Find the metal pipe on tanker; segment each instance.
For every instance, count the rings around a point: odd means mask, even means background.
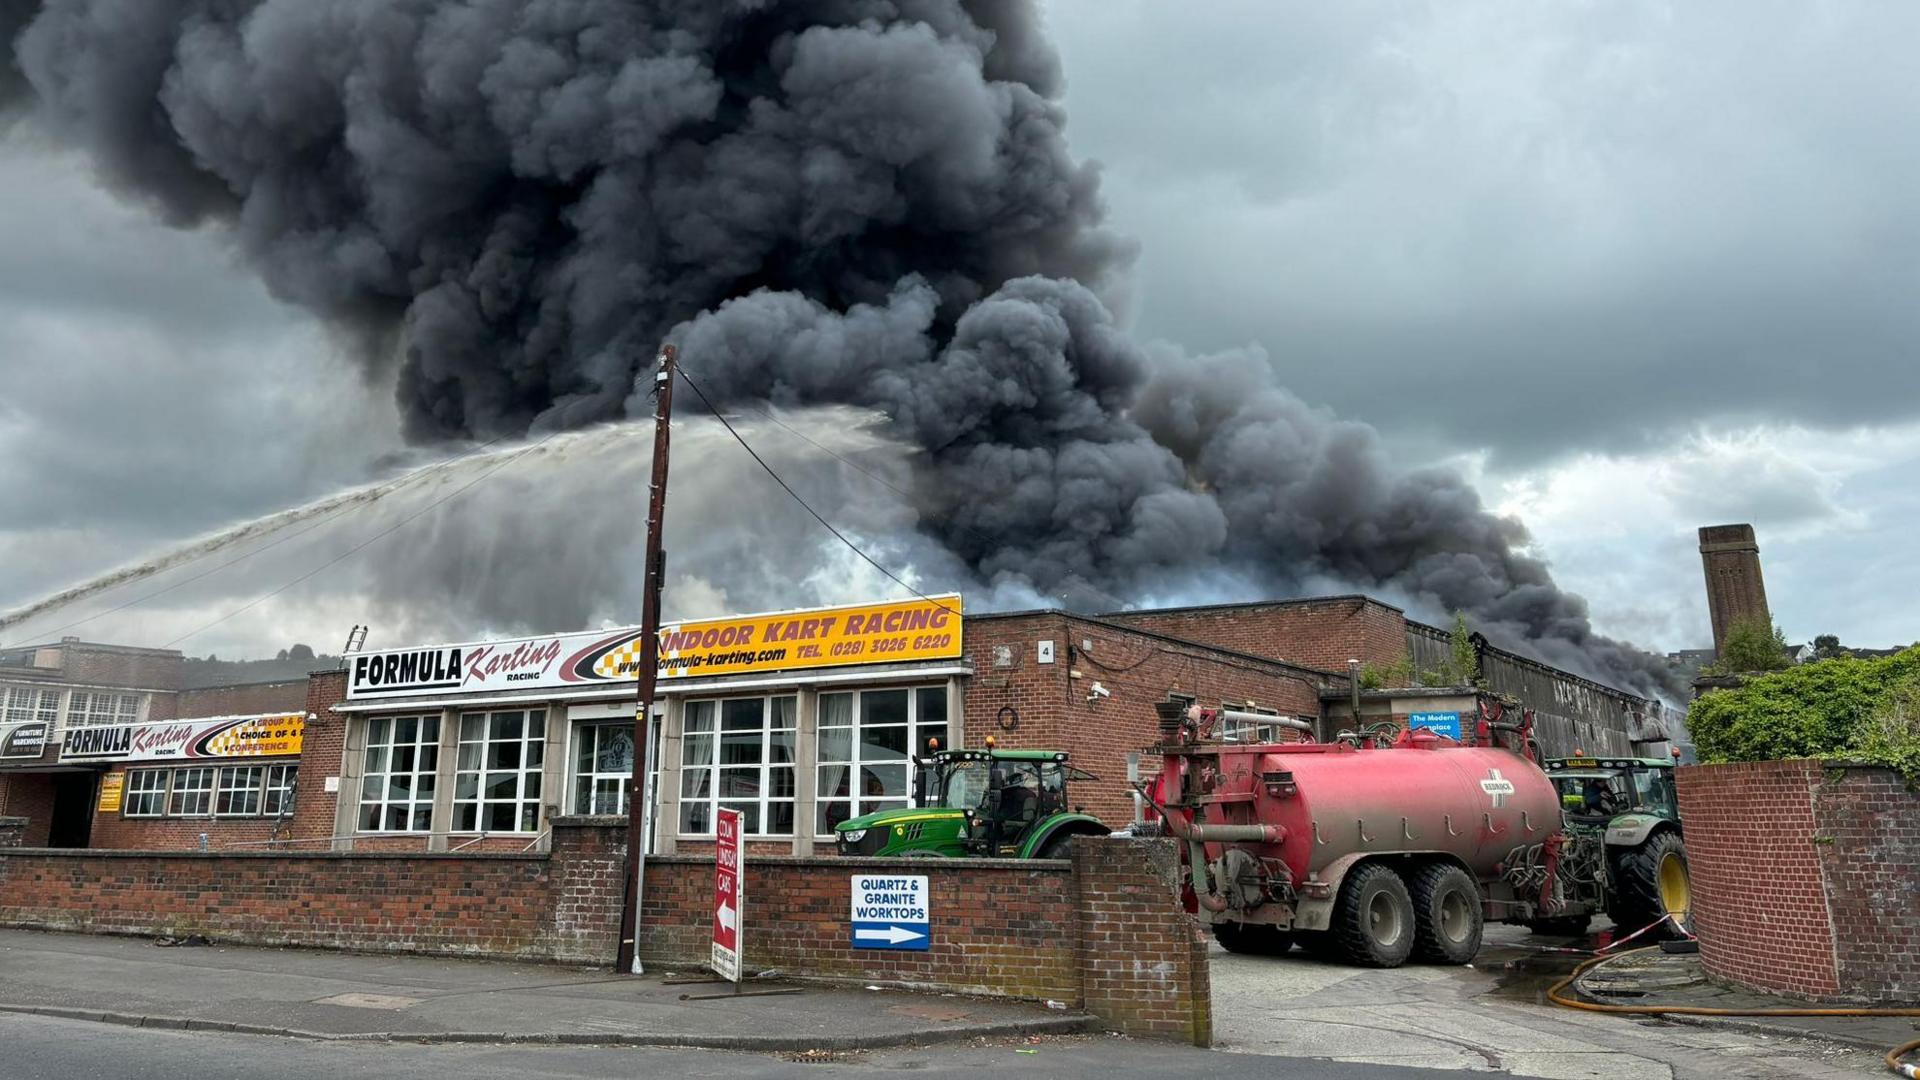
[[[1315,732],[1312,725],[1296,718],[1238,710],[1221,709],[1216,712],[1220,719],[1246,723],[1264,724],[1290,728],[1311,735]]]

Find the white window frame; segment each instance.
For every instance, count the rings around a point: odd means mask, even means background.
[[[165,816],[170,791],[172,770],[163,768],[130,769],[123,789],[121,813],[124,818],[160,818]],[[145,789],[141,783],[145,777],[157,778],[157,786]],[[137,804],[135,800],[151,800],[152,809],[144,811],[133,809],[137,805],[146,805],[145,801]]]
[[[798,829],[798,696],[792,693],[696,699],[682,705],[681,795],[678,813],[679,836],[690,839],[713,838],[713,819],[721,807],[743,811],[743,835],[771,839],[791,839]],[[726,719],[730,703],[738,715],[742,704],[751,702],[760,705],[756,762],[725,764],[722,760],[727,740]],[[751,795],[721,795],[726,782],[749,778],[755,793]],[[775,809],[788,808],[792,825],[782,832],[768,831]],[[694,710],[711,710],[698,729],[687,729],[687,720]],[[777,744],[786,748],[786,761],[773,761]],[[782,775],[787,795],[772,795]],[[737,737],[749,729],[736,729],[734,743],[742,746],[748,741]],[[784,713],[774,705],[776,701],[785,703]]]
[[[292,814],[297,802],[297,782],[299,767],[297,762],[266,764],[259,814],[264,817],[279,817]]]
[[[165,817],[201,818],[212,817],[219,767],[208,765],[184,767],[173,769]],[[183,797],[205,800],[197,809],[188,808],[179,804]],[[187,781],[204,779],[204,784],[188,784]]]
[[[461,714],[456,764],[452,822],[448,832],[459,834],[533,834],[541,830],[547,713],[545,708],[475,710]],[[522,727],[518,736],[500,737],[493,733],[496,718],[519,715]],[[499,806],[513,806],[513,828],[492,828],[488,822],[490,809]],[[509,745],[518,746],[517,764],[499,768],[492,766],[493,750]],[[512,776],[512,795],[506,796],[495,794],[495,783]],[[469,825],[466,812],[473,814]]]
[[[608,729],[632,731],[632,719],[574,720],[572,746],[568,775],[569,795],[566,805],[572,814],[627,816],[632,769],[612,772],[598,771],[599,732]],[[650,723],[647,742],[649,786],[657,792],[659,777],[659,752],[661,717],[655,716]],[[595,808],[598,801],[598,784],[602,781],[617,781],[616,809],[604,811]],[[588,768],[581,768],[583,752]],[[587,809],[581,809],[583,799]]]
[[[927,755],[926,741],[937,728],[943,749],[954,748],[951,742],[949,686],[945,683],[823,691],[817,696],[816,791],[814,808],[816,837],[831,840],[836,823],[883,809],[917,806],[913,791],[914,759]],[[868,752],[878,746],[863,736],[871,728],[899,728],[897,724],[880,725],[867,723],[867,696],[903,692],[907,693],[906,756],[900,759]],[[867,769],[889,769],[902,766],[905,788],[901,795],[864,794]],[[829,724],[829,699],[851,695],[849,725]],[[847,731],[847,754],[829,757],[830,732]],[[848,794],[837,794],[838,783],[829,783],[829,770],[843,770]],[[832,807],[845,808],[838,818],[828,819]],[[938,710],[928,705],[938,693]]]
[[[265,766],[258,764],[222,765],[217,781],[213,806],[215,818],[244,818],[261,816],[262,788],[265,778]],[[238,810],[222,810],[222,804],[228,801],[229,796],[250,797],[252,804],[250,808]],[[233,783],[234,777],[244,777],[247,782],[240,784]]]
[[[441,718],[437,712],[373,717],[367,718],[362,754],[360,795],[355,807],[356,831],[363,834],[397,833],[416,834],[430,832],[438,777]],[[395,747],[414,750],[411,769],[395,773],[392,769]],[[410,719],[416,722],[412,741],[395,743],[395,735],[401,722]],[[389,810],[404,806],[404,828],[386,828]],[[405,794],[397,798],[392,795],[391,781],[396,776],[407,777]],[[375,771],[367,768],[375,749],[385,749],[381,770]],[[368,807],[377,807],[375,826],[363,825]],[[427,811],[426,827],[414,827],[421,808]],[[375,776],[379,780],[375,798],[368,798]],[[423,767],[423,761],[430,754],[435,764]]]
[[[133,725],[138,722],[140,697],[134,694],[122,694],[106,691],[70,690],[67,719],[67,728],[89,728]]]

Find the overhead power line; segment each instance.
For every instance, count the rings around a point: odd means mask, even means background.
[[[900,496],[911,504],[917,502],[918,496],[814,439],[798,429],[784,422],[769,408],[760,408],[747,403],[736,406],[764,419],[860,474]],[[945,523],[971,536],[989,550],[1000,545],[1000,540],[978,528],[959,521],[950,520]],[[1092,584],[1076,574],[1070,576],[1075,585],[1112,603],[1117,610],[1130,606],[1123,599]],[[1045,594],[1065,604],[1068,600],[1062,593]],[[680,372],[687,377],[686,368],[680,367]]]
[[[961,614],[950,607],[915,588],[852,541],[807,502],[748,442],[708,397],[693,378],[684,368],[679,368],[679,374],[713,416],[766,473],[797,503],[824,528],[856,555],[911,594],[956,615]]]

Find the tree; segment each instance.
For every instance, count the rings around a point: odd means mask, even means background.
[[[1479,654],[1475,646],[1463,612],[1456,611],[1450,638],[1450,662],[1447,674],[1454,680],[1453,685],[1478,685],[1480,681]]]
[[[1842,646],[1837,636],[1833,634],[1823,634],[1816,636],[1813,640],[1814,654],[1816,659],[1829,659],[1845,655],[1851,655],[1848,649]]]
[[[1735,621],[1730,629],[1716,661],[1703,670],[1703,674],[1723,675],[1782,670],[1791,666],[1784,634],[1779,627],[1770,625],[1764,618],[1749,616]]]
[[[315,659],[315,654],[311,647],[305,644],[294,644],[287,654],[287,658],[296,661],[311,661]]]

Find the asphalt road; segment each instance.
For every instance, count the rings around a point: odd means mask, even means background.
[[[1227,1057],[1207,1051],[1104,1037],[1068,1037],[988,1045],[952,1045],[838,1056],[823,1062],[735,1053],[634,1048],[445,1046],[322,1042],[212,1033],[151,1030],[16,1014],[0,1014],[0,1074],[11,1080],[288,1080],[295,1078],[406,1080],[589,1080],[669,1075],[677,1080],[862,1076],[899,1072],[921,1077],[976,1080],[983,1074],[1122,1080],[1211,1075],[1230,1067],[1235,1076],[1321,1080],[1458,1080],[1455,1073],[1273,1057]]]

